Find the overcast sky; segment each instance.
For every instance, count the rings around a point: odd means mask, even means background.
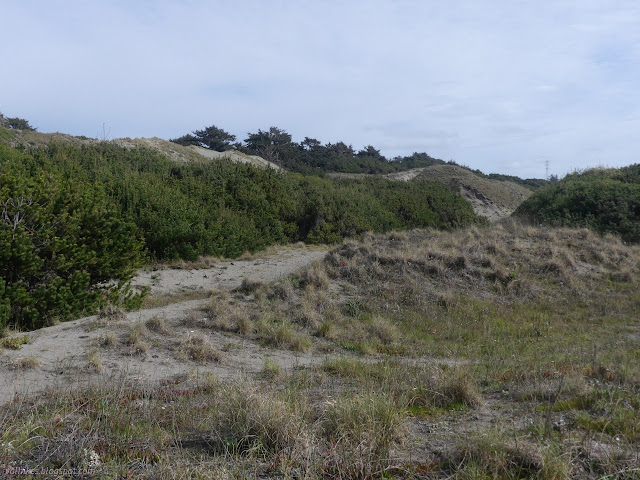
[[[621,166],[640,162],[640,8],[639,0],[369,0],[157,0],[64,0],[0,0],[1,32],[0,113],[26,118],[42,132],[56,131],[93,137],[174,137],[214,124],[244,139],[247,133],[275,126],[287,130],[297,142],[308,136],[327,142],[343,141],[359,149],[370,143],[389,157],[421,152],[483,170],[532,177],[545,177],[545,160],[554,175],[597,165]]]

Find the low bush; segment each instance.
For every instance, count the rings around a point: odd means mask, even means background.
[[[562,180],[538,191],[516,210],[515,215],[527,218],[535,222],[558,226],[588,227],[600,233],[613,233],[619,235],[624,241],[636,243],[640,242],[640,163],[619,169],[594,169],[569,175]]]

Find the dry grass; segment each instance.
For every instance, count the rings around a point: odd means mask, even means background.
[[[305,272],[273,284],[248,284],[235,293],[216,292],[202,308],[190,312],[181,322],[200,332],[175,345],[176,357],[200,362],[221,361],[221,354],[210,344],[206,332],[221,330],[231,343],[240,337],[276,348],[330,353],[331,358],[316,366],[286,370],[268,357],[262,368],[243,380],[205,382],[187,377],[155,387],[129,386],[122,382],[93,391],[82,390],[0,408],[0,458],[26,465],[81,464],[83,450],[96,452],[112,477],[155,478],[534,478],[636,478],[640,462],[640,339],[638,332],[640,249],[584,230],[534,228],[508,222],[489,228],[472,228],[449,233],[419,231],[363,236],[360,242],[348,241]],[[122,341],[132,344],[164,329],[161,321],[133,325]]]
[[[341,478],[377,478],[392,461],[391,456],[392,448],[403,441],[405,437],[405,423],[403,414],[396,407],[392,399],[383,395],[372,393],[347,397],[328,401],[321,421],[323,433],[333,447],[330,461],[331,469],[328,474]]]
[[[26,370],[38,368],[41,364],[41,361],[34,356],[26,356],[24,357],[19,357],[11,362],[11,366],[14,368]]]
[[[415,413],[424,413],[438,408],[447,409],[463,407],[476,408],[484,402],[469,368],[434,367],[423,365],[410,365],[396,361],[370,362],[343,358],[325,361],[321,367],[322,371],[355,383],[359,390],[382,392],[394,400],[398,407],[411,409]]]
[[[613,275],[628,283],[639,276],[639,248],[622,245],[616,238],[599,236],[588,231],[564,229],[545,229],[522,226],[512,222],[505,222],[490,229],[472,228],[453,234],[428,231],[408,232],[407,248],[398,248],[396,237],[392,235],[364,238],[362,243],[347,243],[331,254],[327,262],[331,276],[361,284],[369,283],[377,289],[391,280],[400,280],[401,286],[413,279],[421,279],[427,295],[433,294],[435,290],[444,293],[452,288],[475,292],[477,296],[511,294],[523,297],[554,293],[548,288],[543,292],[539,289],[549,282],[559,294],[557,286],[562,285],[582,294],[593,284]],[[519,292],[507,287],[520,278],[532,287],[529,292]]]
[[[238,291],[248,295],[254,293],[261,288],[264,287],[264,283],[260,280],[249,278],[243,278],[242,282],[240,287],[238,287]]]
[[[167,325],[165,319],[156,315],[153,316],[145,322],[146,328],[151,331],[163,335],[169,335],[171,332]]]
[[[115,322],[120,321],[126,318],[126,313],[121,307],[110,304],[106,306],[99,312],[98,317],[101,320]]]
[[[254,455],[279,455],[289,458],[300,457],[310,441],[310,432],[299,408],[275,396],[265,395],[248,384],[241,383],[233,386],[223,387],[219,394],[224,401],[220,403],[210,430],[210,444],[217,452],[229,455],[245,454],[250,451]]]
[[[96,339],[99,346],[107,348],[110,348],[114,346],[118,343],[118,338],[115,333],[111,331],[107,331],[102,334]]]
[[[261,374],[265,379],[272,380],[278,377],[282,374],[282,370],[279,364],[274,360],[270,358],[265,358],[264,363]]]
[[[267,344],[279,348],[284,348],[302,352],[310,350],[311,346],[311,339],[297,330],[293,324],[285,321],[281,322],[273,321],[269,318],[263,318],[257,325],[260,338]]]
[[[502,434],[490,432],[486,435],[476,436],[462,440],[456,450],[450,455],[446,467],[459,474],[460,478],[476,478],[477,474],[491,478],[512,479],[527,478],[540,478],[545,466],[544,457],[536,446],[522,441],[518,444],[512,444],[505,442]],[[544,478],[551,478],[546,474]]]
[[[204,336],[198,335],[191,335],[189,338],[181,342],[178,347],[176,352],[178,359],[185,359],[194,360],[201,363],[205,363],[209,361],[214,361],[218,362],[222,360],[223,354],[209,343]]]
[[[304,270],[300,280],[303,286],[311,286],[317,289],[326,290],[329,285],[329,278],[325,269],[321,261],[316,261]]]
[[[145,325],[142,323],[137,323],[128,327],[127,333],[124,339],[124,343],[127,345],[133,345],[139,341],[145,338],[147,331]]]
[[[130,326],[123,340],[124,344],[130,346],[130,355],[142,355],[146,354],[150,347],[150,345],[147,340],[148,331],[143,323],[137,323]]]
[[[87,368],[91,370],[99,372],[102,371],[102,360],[99,353],[97,349],[93,348],[87,352]]]

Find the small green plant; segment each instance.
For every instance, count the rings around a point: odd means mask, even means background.
[[[28,335],[22,335],[24,336],[6,338],[2,339],[1,343],[0,343],[3,347],[15,350],[19,350],[24,344],[29,344],[30,340]]]
[[[261,373],[262,376],[267,379],[272,380],[276,378],[282,374],[282,370],[279,364],[274,360],[269,357],[265,358],[263,367]]]

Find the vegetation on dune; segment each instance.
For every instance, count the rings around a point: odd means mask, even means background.
[[[306,241],[314,243],[333,243],[368,230],[383,231],[395,228],[432,226],[438,228],[453,228],[474,222],[475,217],[467,203],[438,184],[426,182],[414,185],[397,185],[378,179],[357,182],[339,181],[281,173],[244,164],[237,164],[227,161],[195,163],[176,165],[151,150],[141,148],[129,150],[107,143],[80,148],[66,144],[57,144],[32,152],[36,164],[52,163],[64,176],[100,183],[125,217],[137,225],[150,256],[159,259],[193,259],[199,255],[237,256],[246,251],[255,251],[275,243]]]
[[[604,238],[587,230],[545,229],[509,224],[500,224],[491,228],[470,227],[453,233],[423,230],[375,235],[365,234],[361,241],[347,241],[328,255],[323,262],[312,265],[300,277],[282,281],[272,286],[246,282],[242,292],[253,295],[257,301],[238,309],[233,298],[214,296],[191,321],[193,325],[239,333],[269,344],[304,350],[313,338],[325,340],[340,350],[388,354],[476,356],[505,342],[521,344],[520,355],[529,354],[537,358],[545,348],[535,340],[549,333],[550,318],[559,320],[556,329],[565,329],[566,337],[557,339],[578,346],[580,337],[570,333],[591,315],[599,316],[615,312],[630,316],[637,306],[637,285],[640,273],[640,252],[612,236]],[[484,318],[500,318],[494,326],[484,325]],[[490,336],[485,344],[480,331]],[[559,345],[548,343],[548,348],[555,349]],[[608,292],[616,288],[616,296]]]
[[[221,152],[232,148],[236,137],[221,129],[213,125],[202,130],[197,130],[190,134],[185,135],[176,139],[170,140],[173,142],[185,146],[193,145],[200,146]]]
[[[343,478],[498,478],[503,479],[636,478],[640,437],[640,367],[638,325],[640,249],[611,236],[602,237],[585,229],[539,228],[504,222],[492,228],[473,227],[453,232],[415,231],[363,236],[360,242],[348,241],[302,273],[270,285],[248,280],[235,292],[217,292],[206,303],[183,318],[151,319],[143,325],[123,325],[123,338],[100,336],[100,349],[136,348],[136,356],[165,347],[200,368],[198,379],[186,375],[154,386],[120,380],[62,393],[55,391],[0,407],[0,458],[17,468],[94,468],[103,478]],[[216,351],[209,342],[219,336],[215,330],[259,341],[271,347],[322,351],[321,362],[311,366],[281,367],[282,351],[265,358],[263,370],[224,382],[202,373],[208,364],[220,367],[232,353]],[[99,370],[100,359],[92,352],[86,363]],[[14,368],[35,368],[28,357]]]
[[[170,141],[183,145],[197,145],[219,151],[234,149],[253,155],[257,155],[290,171],[307,174],[322,175],[328,172],[355,174],[385,174],[438,165],[459,165],[452,161],[446,162],[423,152],[415,152],[411,155],[387,159],[380,151],[370,144],[358,150],[342,141],[324,144],[316,138],[306,137],[299,143],[294,141],[289,133],[279,127],[270,127],[267,131],[259,129],[257,133],[249,133],[243,143],[235,142],[236,137],[213,125]],[[461,166],[472,173],[481,177],[517,183],[531,189],[535,189],[547,184],[547,180],[537,179],[523,179],[513,176],[494,174],[487,175],[478,170],[473,170],[465,166]]]
[[[0,144],[0,195],[1,207],[0,232],[9,248],[3,249],[0,270],[1,323],[14,323],[22,328],[37,328],[54,319],[66,319],[83,312],[91,312],[106,297],[127,293],[127,281],[140,261],[142,241],[150,259],[192,259],[202,255],[234,257],[278,243],[305,241],[312,243],[334,243],[363,232],[418,227],[455,228],[477,221],[469,205],[438,183],[397,184],[380,179],[357,181],[334,180],[283,173],[228,161],[195,163],[177,165],[150,150],[142,148],[126,149],[109,143],[81,146],[65,143],[53,143],[49,146],[25,151]],[[109,280],[117,280],[116,284],[106,287]]]
[[[640,164],[617,169],[594,169],[572,174],[546,188],[539,190],[516,210],[515,215],[527,218],[534,222],[558,226],[570,226],[587,227],[601,233],[614,233],[621,236],[624,241],[636,243],[640,242]]]
[[[417,179],[427,179],[439,181],[446,185],[454,191],[466,190],[468,195],[478,201],[488,201],[508,211],[513,211],[522,201],[530,196],[531,192],[526,185],[519,185],[515,182],[499,180],[487,175],[482,176],[477,173],[456,165],[448,164],[444,165],[436,165],[415,171]],[[389,175],[390,178],[402,178],[403,173]]]
[[[28,120],[22,118],[16,117],[6,117],[0,113],[0,127],[8,129],[15,130],[35,131],[36,129],[29,124]]]

